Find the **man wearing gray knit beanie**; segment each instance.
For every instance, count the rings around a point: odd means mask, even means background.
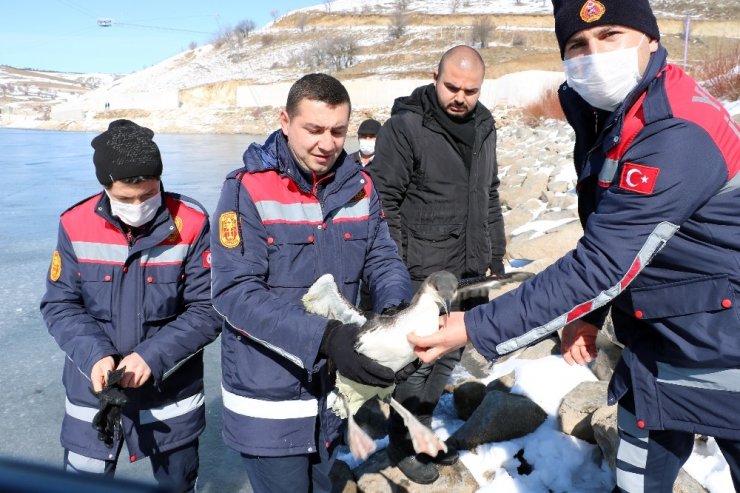
[[[584,364],[596,357],[596,335],[610,313],[615,333],[624,350],[609,385],[609,404],[618,404],[618,437],[615,492],[671,492],[680,469],[692,453],[695,433],[713,437],[729,467],[735,491],[740,491],[740,213],[740,128],[716,99],[677,66],[668,64],[657,23],[647,0],[553,0],[556,34],[567,78],[558,93],[566,118],[575,131],[574,163],[578,176],[578,208],[584,235],[573,250],[519,288],[465,313],[451,312],[446,325],[437,334],[423,338],[408,336],[425,363],[469,342],[490,360],[537,341],[562,328],[561,351],[566,362]]]

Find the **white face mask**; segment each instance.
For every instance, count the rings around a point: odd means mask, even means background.
[[[117,217],[126,224],[135,227],[142,226],[153,219],[157,211],[161,205],[161,192],[146,200],[138,204],[127,204],[115,200],[108,195],[110,200],[112,214]]]
[[[359,149],[362,154],[366,156],[374,154],[375,150],[375,139],[359,139]]]
[[[641,79],[638,58],[638,49],[643,40],[634,48],[622,49],[564,60],[564,67],[567,84],[572,88],[592,106],[598,108],[609,111],[614,111],[637,85]]]

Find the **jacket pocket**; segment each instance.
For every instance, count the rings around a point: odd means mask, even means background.
[[[406,242],[406,264],[415,279],[422,279],[434,272],[441,270],[461,270],[465,263],[465,249],[460,239],[463,228],[463,224],[454,223],[450,224],[409,224]]]
[[[114,274],[114,269],[112,265],[105,265],[84,263],[80,263],[79,267],[81,286],[81,292],[86,311],[93,317],[98,320],[107,321],[111,321],[111,309]]]
[[[180,286],[181,274],[179,268],[167,267],[155,267],[146,269],[144,279],[145,283],[143,304],[144,320],[148,322],[155,322],[165,320],[176,317],[179,311],[181,297]]]
[[[646,322],[661,334],[660,352],[655,359],[680,366],[686,366],[688,360],[692,366],[711,368],[740,366],[740,348],[736,342],[740,333],[740,316],[737,306],[736,294],[727,276],[719,275],[648,288],[640,288],[632,291],[631,296],[635,317]]]
[[[342,279],[344,283],[351,284],[358,284],[363,272],[368,246],[368,223],[364,221],[360,222],[352,223],[351,222],[334,224],[333,227],[338,228],[341,241],[341,251]]]
[[[638,317],[645,320],[677,317],[702,313],[734,312],[729,309],[735,306],[735,294],[726,275],[718,275],[673,283],[641,288],[631,289],[632,306]]]
[[[269,266],[279,266],[274,270],[270,270],[268,277],[268,284],[272,287],[279,287],[294,288],[309,287],[317,278],[315,235],[316,233],[313,227],[305,225],[299,226],[284,226],[268,232],[268,244]]]

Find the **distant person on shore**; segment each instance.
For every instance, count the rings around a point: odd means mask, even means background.
[[[228,174],[223,186],[213,228],[213,304],[225,320],[222,337],[222,360],[225,443],[241,453],[254,492],[331,492],[332,486],[329,474],[346,425],[331,411],[335,371],[328,366],[328,359],[343,376],[357,382],[384,387],[394,383],[395,372],[354,351],[360,327],[340,323],[306,312],[300,299],[321,275],[331,272],[343,296],[355,301],[361,280],[369,286],[377,312],[406,303],[411,299],[409,277],[383,220],[378,196],[368,175],[349,160],[343,149],[349,124],[350,98],[340,81],[324,74],[308,74],[297,81],[289,91],[286,106],[280,115],[281,127],[262,144],[252,144],[243,155],[244,166]]]
[[[364,167],[368,166],[373,160],[375,153],[375,146],[377,133],[381,126],[380,122],[374,119],[367,119],[362,122],[358,128],[358,139],[359,149],[350,155],[350,159]]]
[[[61,435],[66,471],[114,476],[119,455],[125,441],[131,463],[149,456],[155,480],[180,492],[194,491],[198,473],[198,437],[205,427],[202,348],[219,336],[220,320],[210,303],[209,220],[201,205],[183,196],[164,191],[161,181],[162,161],[151,130],[128,120],[117,120],[93,140],[95,173],[104,190],[74,205],[61,215],[57,247],[53,254],[40,309],[48,329],[66,355],[63,379],[67,395]]]
[[[413,289],[417,289],[428,275],[438,270],[446,270],[461,278],[503,273],[505,246],[504,226],[498,191],[499,184],[496,154],[496,131],[492,114],[479,101],[485,70],[484,62],[477,51],[467,46],[456,46],[442,56],[431,84],[415,89],[411,95],[396,99],[389,119],[378,133],[375,159],[368,169],[378,189],[392,236],[410,273]],[[430,426],[433,412],[451,373],[463,353],[460,349],[431,364],[424,365],[396,387],[394,397],[426,425]],[[425,484],[434,482],[439,475],[436,464],[454,464],[459,456],[454,449],[433,459],[426,455],[414,455],[410,438],[399,414],[392,410],[390,419],[388,456],[411,481]],[[464,310],[488,301],[487,297],[465,300],[459,308]]]
[[[574,250],[513,291],[467,313],[453,313],[441,332],[428,338],[409,337],[423,361],[431,361],[469,342],[489,360],[531,344],[562,328],[561,350],[567,362],[583,364],[596,357],[595,339],[609,308],[617,337],[625,347],[609,386],[609,404],[618,404],[617,492],[670,492],[680,469],[692,452],[695,433],[714,437],[730,468],[735,490],[740,492],[740,213],[740,129],[717,100],[675,65],[668,64],[655,17],[647,0],[560,0],[554,2],[555,30],[567,77],[558,94],[565,113],[576,134],[574,157],[578,177],[579,211],[585,233]]]

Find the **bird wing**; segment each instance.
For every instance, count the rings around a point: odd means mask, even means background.
[[[534,276],[533,273],[521,271],[507,273],[502,275],[482,276],[460,280],[456,294],[456,298],[459,300],[477,296],[488,295],[489,291],[511,283],[520,283]]]
[[[303,297],[302,302],[306,310],[311,313],[321,315],[327,318],[340,321],[346,324],[357,324],[361,326],[366,322],[366,317],[342,295],[339,291],[332,275],[330,274],[325,274],[318,279],[314,283]]]

